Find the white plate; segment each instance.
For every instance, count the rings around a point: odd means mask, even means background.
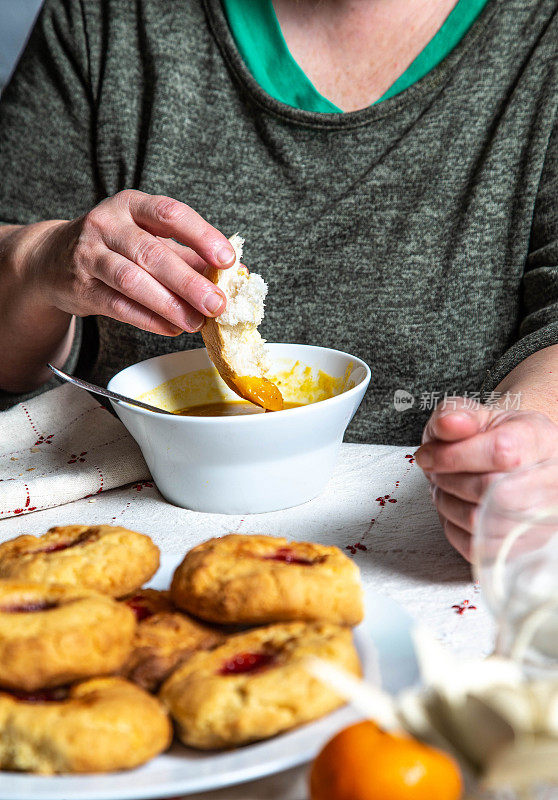
[[[197,752],[176,743],[169,751],[136,770],[107,775],[45,777],[6,772],[0,773],[0,800],[142,800],[146,798],[163,798],[220,788],[272,774],[310,761],[329,738],[341,728],[357,720],[360,716],[347,706],[322,719],[266,741],[221,753]],[[392,692],[396,692],[416,682],[419,676],[410,634],[413,622],[397,603],[375,592],[365,591],[366,614],[364,622],[355,629],[355,641],[366,677],[374,681],[379,669],[383,687]],[[154,588],[167,588],[174,570],[181,557],[163,554],[161,568],[150,585]]]

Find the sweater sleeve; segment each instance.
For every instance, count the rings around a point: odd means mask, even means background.
[[[86,36],[80,0],[47,0],[38,18],[20,61],[0,100],[0,224],[26,224],[45,219],[72,219],[92,207],[101,199],[95,176],[94,149],[94,102],[91,87]],[[0,391],[0,409],[4,409],[59,384],[55,378],[33,392],[19,395]],[[72,347],[64,368],[72,372],[79,358],[82,322],[78,318]]]
[[[94,159],[94,129],[95,107],[91,83],[86,33],[80,0],[47,0],[40,14],[18,65],[0,100],[0,223],[26,224],[45,219],[69,219],[78,216],[95,205],[100,199]]]
[[[487,373],[482,388],[484,392],[491,392],[515,366],[532,354],[550,345],[558,344],[558,126],[555,126],[550,138],[534,210],[529,249],[522,284],[522,316],[516,341],[504,352]]]

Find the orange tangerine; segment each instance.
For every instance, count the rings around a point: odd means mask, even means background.
[[[462,794],[462,781],[458,766],[450,756],[409,737],[386,732],[370,721],[363,721],[344,729],[326,744],[313,763],[310,774],[310,800],[459,800]]]

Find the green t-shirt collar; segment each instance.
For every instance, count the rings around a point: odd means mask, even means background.
[[[311,112],[332,113],[343,113],[341,109],[330,101],[319,92],[291,55],[281,29],[271,0],[222,0],[233,38],[246,65],[262,89],[277,100],[295,108]],[[439,30],[409,66],[376,103],[399,94],[417,82],[433,69],[458,45],[489,0],[459,0]]]

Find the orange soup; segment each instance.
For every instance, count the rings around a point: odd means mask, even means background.
[[[175,414],[188,416],[215,417],[257,414],[266,413],[264,409],[251,403],[242,401],[221,401],[184,407],[174,412]],[[292,408],[299,407],[304,404],[285,402],[283,409],[286,410]]]

